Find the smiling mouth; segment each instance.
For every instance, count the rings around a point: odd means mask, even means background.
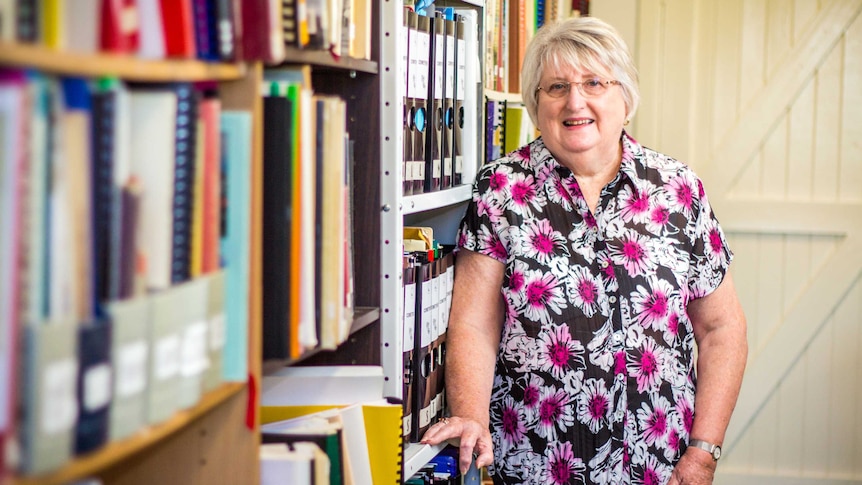
[[[590,124],[594,122],[593,120],[567,120],[563,122],[564,126],[578,126]]]

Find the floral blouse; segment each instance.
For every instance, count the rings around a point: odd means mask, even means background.
[[[621,168],[613,181],[603,188],[595,213],[591,213],[573,174],[551,156],[541,138],[481,168],[473,188],[472,199],[459,231],[458,246],[493,258],[506,265],[502,291],[506,310],[491,399],[490,425],[496,458],[489,470],[497,483],[526,484],[665,484],[687,444],[693,420],[695,388],[694,333],[685,308],[691,300],[710,294],[721,282],[733,257],[698,178],[686,164],[644,147],[623,132]]]

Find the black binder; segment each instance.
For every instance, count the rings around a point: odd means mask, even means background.
[[[262,286],[263,316],[263,359],[285,359],[290,356],[289,327],[289,262],[292,197],[291,187],[292,147],[293,102],[284,96],[268,96],[263,98],[264,115],[263,132],[263,207],[263,260],[267,262],[263,267]]]

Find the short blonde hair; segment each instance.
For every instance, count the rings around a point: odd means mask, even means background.
[[[554,23],[546,24],[537,31],[527,47],[521,73],[521,94],[523,103],[534,125],[537,126],[538,87],[545,67],[569,66],[590,71],[600,76],[606,76],[620,82],[625,102],[627,120],[633,117],[639,103],[638,76],[630,51],[616,29],[598,18],[586,16],[568,19]]]

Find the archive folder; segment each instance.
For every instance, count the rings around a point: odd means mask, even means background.
[[[426,136],[424,192],[428,192],[440,190],[441,186],[442,155],[441,151],[442,143],[443,81],[443,72],[445,64],[443,58],[443,48],[445,40],[445,28],[442,18],[420,16],[420,31],[423,24],[423,19],[427,18],[429,37],[428,85],[426,106],[428,107],[428,135]]]
[[[409,10],[405,9],[402,17],[403,23],[399,31],[399,36],[400,42],[403,47],[399,68],[401,75],[401,82],[404,93],[402,104],[402,189],[403,195],[412,195],[413,191],[412,182],[412,133],[410,128],[411,124],[411,102],[408,94],[409,90],[409,59],[410,45],[409,40],[410,36],[409,18],[410,20]]]
[[[414,389],[413,391],[414,369],[414,346],[416,294],[416,286],[415,277],[416,273],[414,260],[412,255],[405,253],[403,257],[402,273],[403,293],[403,306],[402,325],[403,329],[402,352],[402,388],[403,410],[402,435],[404,440],[409,440],[413,427]]]
[[[107,307],[107,311],[112,321],[112,365],[114,373],[113,396],[111,403],[109,427],[109,437],[112,442],[127,437],[143,427],[146,421],[145,395],[147,383],[148,334],[150,301],[148,297],[137,298],[111,302]]]
[[[149,328],[148,378],[147,393],[147,423],[156,424],[169,419],[178,408],[178,393],[180,389],[180,380],[182,333],[185,325],[184,318],[184,307],[187,303],[185,293],[182,285],[152,294]]]
[[[207,323],[209,287],[209,278],[196,278],[169,290],[180,294],[176,297],[183,302],[182,307],[176,308],[181,341],[179,352],[179,375],[176,400],[178,409],[185,409],[191,407],[199,401],[202,391],[203,375],[209,364],[207,353],[208,328]]]
[[[454,79],[455,89],[454,106],[452,120],[452,132],[453,180],[453,187],[463,184],[463,138],[465,111],[464,103],[466,92],[466,56],[465,25],[463,16],[456,14],[455,31],[456,45],[454,59],[456,67]]]
[[[21,471],[30,474],[44,473],[59,467],[69,459],[74,448],[74,432],[77,415],[76,378],[78,372],[77,347],[77,337],[78,327],[72,319],[27,325],[24,330],[25,351],[21,354],[26,372],[22,388],[24,405],[28,411],[20,424],[21,462]]]
[[[213,389],[223,382],[223,362],[226,326],[225,293],[225,270],[219,270],[207,276],[206,319],[207,330],[206,349],[208,365],[203,375],[202,384],[202,391],[208,391]]]
[[[441,157],[442,171],[441,188],[448,188],[453,186],[453,143],[455,84],[456,65],[455,60],[455,24],[451,6],[438,13],[442,17],[445,33],[443,47],[443,100],[441,116]]]
[[[428,161],[429,135],[429,112],[428,95],[429,85],[433,86],[430,76],[431,72],[430,51],[431,39],[430,18],[409,12],[411,29],[410,33],[410,75],[411,81],[408,96],[413,99],[412,112],[412,120],[413,156],[414,167],[413,176],[414,180],[413,189],[414,194],[422,193],[425,189],[426,170]]]
[[[112,399],[111,338],[111,321],[105,318],[100,318],[81,325],[78,330],[78,353],[79,371],[77,381],[78,409],[78,421],[76,425],[75,450],[76,454],[83,454],[94,450],[104,445],[108,437],[110,404]]]

